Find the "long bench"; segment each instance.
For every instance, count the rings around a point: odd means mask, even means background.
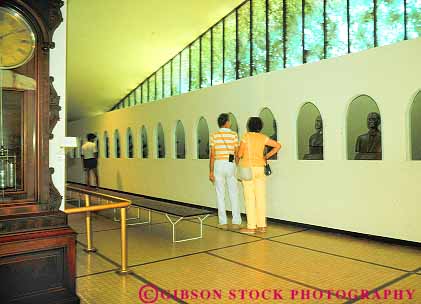
[[[100,193],[107,194],[120,197],[131,201],[131,204],[129,208],[137,208],[137,217],[127,218],[127,225],[131,226],[145,224],[151,224],[151,212],[154,212],[164,214],[166,218],[172,225],[172,239],[173,243],[183,242],[186,241],[200,239],[203,237],[203,223],[205,219],[215,212],[209,210],[180,204],[179,202],[175,202],[153,198],[148,198],[143,196],[124,193],[101,188],[97,189],[91,188],[84,186],[88,189],[96,191]],[[176,225],[184,219],[190,219],[196,217],[199,221],[199,235],[193,237],[181,239],[177,239],[176,234]],[[141,208],[148,211],[148,221],[141,221],[140,212]],[[118,221],[116,210],[114,210],[114,221]],[[83,185],[77,184],[80,188]]]

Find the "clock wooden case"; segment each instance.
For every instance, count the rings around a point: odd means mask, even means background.
[[[61,195],[53,185],[51,176],[55,169],[49,167],[49,141],[52,137],[52,129],[59,119],[59,97],[53,87],[53,79],[49,74],[49,59],[50,49],[54,48],[53,33],[63,20],[60,9],[64,2],[60,0],[1,0],[0,5],[0,56],[4,56],[1,62],[3,78],[3,93],[5,125],[5,142],[17,157],[16,165],[17,187],[12,189],[6,189],[0,200],[0,303],[80,303],[75,291],[75,247],[76,235],[68,225],[66,215],[59,210],[62,199]]]

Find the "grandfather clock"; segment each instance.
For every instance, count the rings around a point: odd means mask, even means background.
[[[63,1],[59,0],[0,0],[0,7],[0,303],[80,303],[75,291],[75,233],[68,227],[66,215],[59,210],[62,198],[52,183],[51,175],[55,169],[49,167],[49,140],[52,136],[52,129],[59,118],[58,97],[54,90],[49,72],[49,52],[54,46],[52,37],[55,30],[63,20],[60,11]]]

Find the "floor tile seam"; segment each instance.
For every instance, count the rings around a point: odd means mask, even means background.
[[[119,268],[120,268],[121,265],[116,262],[110,258],[103,254],[97,249],[97,251],[93,253],[86,253],[89,254],[94,254],[99,257],[111,264]],[[88,246],[82,242],[78,240],[76,242],[80,244],[84,247],[86,248]]]
[[[415,270],[397,277],[394,279],[388,281],[383,284],[372,289],[368,292],[368,295],[370,295],[377,291],[379,291],[385,288],[394,284],[416,274],[415,272],[420,270],[421,268],[419,268]],[[358,299],[352,299],[345,302],[343,303],[346,304],[350,304],[355,303],[363,299],[360,298]]]
[[[268,237],[263,238],[268,240],[271,239],[278,237],[286,236],[288,235],[295,234],[303,232],[310,230],[312,229],[307,228],[302,230],[291,232],[290,232],[278,235],[269,237]]]
[[[185,304],[187,304],[187,302],[177,298],[170,293],[168,293],[168,291],[158,285],[134,272],[130,272],[129,275],[134,278],[143,283],[157,289],[161,292],[167,295],[172,299],[178,303]]]
[[[286,233],[274,236],[269,237],[265,237],[260,235],[252,234],[248,234],[242,233],[239,231],[227,229],[228,230],[223,230],[225,231],[237,233],[242,235],[246,235],[261,239],[269,239],[284,236],[297,233],[307,231],[312,229],[309,228],[305,228],[305,229],[297,231],[291,232]],[[210,227],[214,228],[219,229],[217,225],[215,225],[203,223],[204,226]],[[194,221],[190,219],[191,220],[186,220],[193,223],[200,224],[200,223]]]
[[[255,240],[251,241],[242,243],[225,246],[219,247],[219,248],[204,250],[199,251],[178,256],[177,256],[166,258],[159,260],[141,263],[130,265],[128,266],[132,268],[136,267],[148,265],[172,260],[179,259],[195,255],[203,254],[211,251],[224,249],[238,246],[261,241],[263,240]]]
[[[346,259],[358,262],[369,264],[375,266],[381,267],[397,271],[405,272],[408,273],[412,271],[408,270],[407,270],[395,267],[377,263],[372,262],[360,259],[350,257],[337,254],[325,251],[323,251],[311,248],[293,244],[280,241],[271,239],[267,239],[267,241],[269,241],[285,245],[302,249],[310,251],[328,255]]]
[[[84,278],[97,275],[103,274],[111,272],[114,272],[118,270],[118,268],[114,268],[112,269],[96,272],[91,273],[78,276],[76,276],[76,279]]]
[[[192,256],[197,254],[201,254],[206,253],[212,251],[220,250],[234,247],[251,243],[259,242],[263,240],[257,239],[259,240],[254,240],[237,244],[229,245],[207,250],[204,250],[186,254],[178,256],[166,258],[158,260],[147,262],[135,264],[128,265],[129,268],[132,268],[146,265],[153,264],[170,260]],[[98,250],[94,253],[96,254],[103,259],[109,263],[113,264],[115,266],[120,267],[120,264],[119,264],[112,259],[108,257],[103,254],[97,249]],[[86,248],[87,246],[86,244],[78,240],[76,242]]]
[[[292,283],[319,291],[326,292],[324,289],[302,282],[292,279],[279,275],[270,272],[250,265],[233,260],[219,255],[214,253],[208,252],[206,254],[210,255],[217,258],[230,262],[243,267],[246,268],[251,269],[258,272],[269,275],[270,276]]]
[[[207,224],[203,223],[203,226],[205,226],[217,229],[225,232],[229,232],[236,233],[241,235],[245,235],[256,238],[263,240],[265,239],[265,238],[255,234],[247,234],[239,232],[239,231],[227,229],[221,229],[217,226],[209,224]],[[192,220],[187,219],[185,220],[194,223],[199,224],[201,224]]]

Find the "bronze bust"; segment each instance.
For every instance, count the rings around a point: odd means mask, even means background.
[[[367,115],[367,122],[368,132],[359,136],[356,141],[355,150],[357,153],[355,157],[356,160],[382,160],[382,154],[381,131],[377,128],[381,123],[380,113],[372,112]]]
[[[306,160],[323,160],[323,124],[322,119],[320,115],[316,116],[315,125],[316,132],[310,136],[309,141],[309,154],[305,154],[303,159]]]

